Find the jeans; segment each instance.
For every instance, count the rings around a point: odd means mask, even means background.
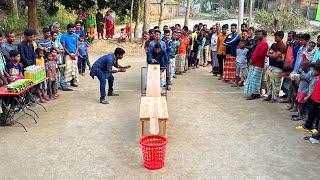
[[[227,55],[218,55],[220,54],[217,55],[219,66],[219,73],[222,78],[223,75],[223,71],[224,63],[226,56]]]
[[[308,129],[312,129],[313,125],[313,124],[316,120],[316,127],[315,127],[318,131],[319,125],[319,109],[320,103],[318,103],[310,99],[310,108],[308,114],[308,118],[304,126]]]
[[[106,95],[106,80],[108,80],[108,94],[112,94],[113,93],[113,89],[114,77],[111,73],[107,73],[109,74],[100,71],[96,71],[96,77],[99,79],[100,83],[100,99],[105,99]]]
[[[68,88],[68,86],[64,79],[64,69],[63,67],[59,67],[58,78],[59,76],[58,80],[59,78],[59,83],[57,84],[58,86],[58,88],[61,88],[59,89],[64,90]]]
[[[82,59],[79,55],[78,60],[78,62],[77,62],[79,73],[84,73],[85,71],[88,59],[88,56],[83,56]]]

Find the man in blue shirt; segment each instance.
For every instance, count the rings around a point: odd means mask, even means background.
[[[65,64],[66,64],[64,77],[66,82],[70,82],[71,86],[76,87],[78,87],[79,77],[79,75],[77,63],[77,58],[76,54],[78,45],[78,34],[77,36],[74,32],[75,25],[73,24],[68,24],[67,26],[67,30],[68,29],[66,34],[62,35],[61,40],[63,46],[65,51]]]
[[[103,56],[96,60],[92,67],[90,74],[90,75],[93,79],[95,75],[99,79],[100,83],[100,103],[105,104],[109,104],[107,100],[106,102],[105,96],[106,98],[106,89],[105,91],[106,85],[106,80],[108,80],[108,86],[109,84],[108,92],[108,96],[120,96],[117,94],[113,93],[113,88],[114,78],[112,74],[113,73],[121,72],[125,72],[126,70],[127,69],[131,67],[130,65],[126,66],[122,66],[118,64],[118,60],[123,58],[125,52],[124,50],[120,48],[116,48],[114,53],[111,53]],[[111,69],[113,66],[117,68],[116,70]]]
[[[72,89],[68,88],[68,86],[64,78],[65,67],[64,56],[65,52],[61,42],[61,38],[63,34],[59,31],[61,31],[61,27],[59,23],[58,22],[54,22],[51,29],[52,31],[52,36],[53,46],[58,49],[59,54],[58,63],[57,61],[59,71],[58,74],[58,78],[59,82],[58,86],[61,90],[66,91],[72,91]],[[57,35],[54,35],[55,34]]]
[[[86,34],[84,30],[82,28],[83,24],[84,23],[80,21],[76,21],[75,24],[76,29],[75,34],[79,35],[77,36],[84,35],[85,37]]]
[[[155,44],[159,43],[161,47],[161,49],[165,52],[167,52],[167,47],[165,42],[161,40],[161,32],[158,30],[157,30],[154,32],[155,38],[154,40],[150,42],[148,49],[148,52],[152,52],[155,46]]]
[[[30,29],[26,29],[24,32],[24,39],[18,46],[18,50],[21,57],[21,63],[22,63],[24,67],[29,67],[27,66],[33,65],[35,64],[36,56],[34,49],[34,47],[32,43],[34,38],[35,32],[34,30]]]
[[[10,58],[9,52],[12,50],[18,50],[17,46],[18,45],[14,44],[15,39],[15,35],[12,31],[8,31],[8,33],[7,31],[5,35],[6,41],[6,42],[1,45],[1,50],[4,57],[7,62],[8,60],[9,62]]]

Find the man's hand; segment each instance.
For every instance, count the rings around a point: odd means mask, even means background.
[[[70,53],[70,56],[72,60],[76,60],[76,55],[72,53],[71,55]]]
[[[309,98],[307,95],[305,98],[304,96],[304,101],[306,102]]]

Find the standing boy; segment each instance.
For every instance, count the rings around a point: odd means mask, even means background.
[[[65,34],[61,37],[61,41],[65,51],[65,64],[66,64],[64,76],[65,80],[67,83],[70,82],[71,86],[76,87],[78,87],[79,77],[77,62],[77,58],[76,54],[78,46],[78,34],[77,36],[74,32],[75,25],[71,24],[68,24],[67,27],[67,33]]]

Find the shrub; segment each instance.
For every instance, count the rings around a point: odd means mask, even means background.
[[[229,11],[225,9],[220,9],[222,10],[212,11],[211,14],[194,13],[191,14],[191,17],[194,19],[199,19],[199,18],[203,19],[207,19],[215,21],[231,19],[235,17],[229,12]]]
[[[213,14],[213,20],[224,20],[234,18],[231,12],[230,14],[230,11],[225,9],[219,9],[221,10],[214,11]]]
[[[15,15],[11,14],[5,15],[2,21],[0,21],[0,30],[10,30],[21,31],[26,28],[27,28],[28,24],[28,20],[27,16],[24,15],[19,17],[19,19],[17,19]]]
[[[73,13],[69,12],[61,5],[59,5],[59,10],[56,15],[52,16],[49,16],[48,12],[42,7],[44,6],[38,6],[38,16],[41,29],[43,27],[49,27],[52,23],[56,21],[60,23],[61,25],[62,30],[66,30],[66,26],[70,23],[74,23],[78,16]],[[18,18],[20,19],[17,19],[14,15],[10,14],[6,15],[2,21],[0,21],[0,30],[12,30],[18,33],[22,32],[22,31],[28,27],[28,19],[27,15],[23,15]]]
[[[277,9],[259,10],[256,14],[254,20],[255,18],[255,23],[257,23],[259,28],[265,29],[266,30],[270,32],[275,32],[276,30],[276,26],[275,28],[274,22],[276,19],[279,20],[279,25],[280,25],[279,29],[284,31],[288,31],[293,30],[300,28],[306,28],[310,26],[310,25],[309,21],[307,21],[300,9],[298,9],[290,7],[286,7],[282,9]]]
[[[44,9],[43,6],[39,6],[42,7],[38,9],[38,13],[40,18],[40,26],[43,27],[48,27],[54,22],[59,22],[63,31],[66,30],[66,26],[70,23],[74,23],[76,21],[77,17],[77,15],[66,10],[63,5],[58,5],[59,9],[55,16],[51,16],[46,12],[48,11]]]

